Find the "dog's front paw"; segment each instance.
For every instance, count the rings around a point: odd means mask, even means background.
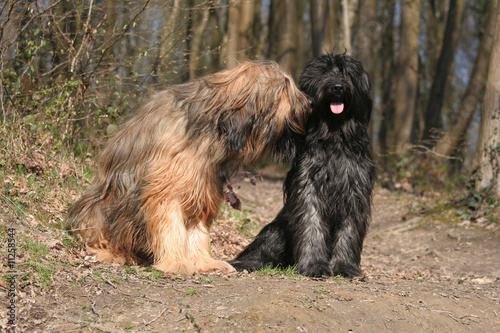
[[[246,269],[245,265],[241,262],[237,260],[231,260],[226,262],[231,265],[237,271],[242,271]]]
[[[236,260],[231,260],[227,262],[235,269],[240,272],[246,270],[250,272],[261,268],[265,266],[262,262],[254,260],[252,261],[246,260],[242,260],[234,259]]]
[[[311,264],[303,266],[299,266],[297,267],[300,274],[307,276],[313,277],[332,276],[331,271],[329,265],[326,263],[314,263],[316,264]]]
[[[336,261],[332,266],[331,271],[333,276],[338,275],[340,275],[346,278],[350,278],[362,276],[363,274],[358,264],[341,261]]]

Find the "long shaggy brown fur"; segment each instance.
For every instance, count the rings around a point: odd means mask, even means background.
[[[173,86],[153,96],[147,104],[109,140],[101,154],[95,180],[69,212],[69,227],[85,239],[89,249],[100,261],[118,264],[152,263],[156,269],[173,273],[190,274],[220,270],[227,272],[234,270],[228,263],[212,259],[208,231],[223,199],[223,185],[236,173],[242,164],[254,162],[265,153],[271,153],[279,160],[290,160],[295,152],[294,137],[303,133],[310,109],[307,97],[297,88],[292,79],[273,63],[259,64],[247,62],[232,70],[219,72],[184,84]]]

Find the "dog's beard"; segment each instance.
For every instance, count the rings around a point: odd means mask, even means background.
[[[317,103],[315,107],[316,112],[321,115],[321,116],[325,121],[335,123],[338,125],[348,119],[352,118],[353,113],[351,109],[352,103],[351,98],[352,100],[350,89],[345,85],[342,92],[337,94],[331,91],[332,84],[328,84],[323,86],[321,91],[317,94],[316,99]]]

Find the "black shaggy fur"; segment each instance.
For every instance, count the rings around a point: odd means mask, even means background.
[[[346,55],[325,54],[309,62],[300,78],[300,89],[314,99],[313,112],[307,124],[307,134],[304,140],[297,142],[298,153],[284,183],[284,206],[274,221],[265,227],[248,247],[230,264],[238,270],[254,270],[264,266],[296,266],[300,273],[309,276],[329,276],[340,275],[351,277],[362,275],[360,261],[363,244],[371,214],[371,200],[375,177],[375,164],[369,150],[369,138],[367,131],[372,107],[369,78],[359,62]]]

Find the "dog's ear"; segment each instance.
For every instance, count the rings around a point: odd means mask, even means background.
[[[217,124],[217,128],[219,135],[225,138],[226,142],[226,148],[231,152],[239,153],[241,149],[247,145],[247,139],[250,138],[253,127],[255,120],[253,115],[249,117],[242,114],[242,109],[230,115],[222,115]]]
[[[371,90],[371,85],[369,75],[365,72],[363,71],[361,78],[361,84],[364,91],[370,92]]]
[[[370,95],[371,85],[369,77],[367,73],[363,71],[359,79],[358,83],[360,86],[362,94],[362,98],[357,102],[362,103],[359,108],[364,110],[362,117],[362,122],[367,126],[371,118],[372,104],[372,100]]]

